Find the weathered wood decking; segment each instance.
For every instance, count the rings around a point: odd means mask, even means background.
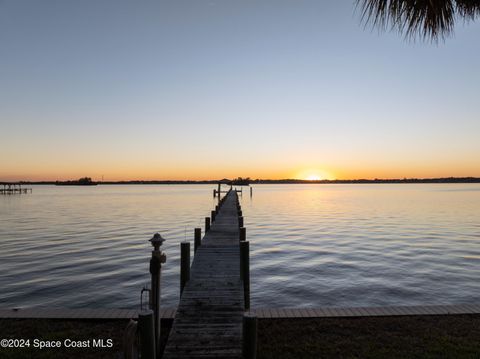
[[[441,305],[407,306],[363,307],[334,307],[300,308],[253,308],[248,311],[259,319],[307,318],[352,317],[376,317],[399,316],[449,315],[480,314],[480,304],[461,304],[459,305]],[[0,319],[124,319],[137,318],[139,310],[135,309],[78,309],[56,308],[34,308],[17,310],[7,309],[0,309]],[[162,319],[174,319],[176,308],[162,308],[160,315]]]
[[[242,323],[244,312],[243,284],[240,278],[240,267],[239,234],[237,204],[238,198],[234,191],[229,191],[210,229],[206,234],[194,257],[190,272],[190,278],[184,289],[164,353],[164,358],[241,358],[242,352]]]

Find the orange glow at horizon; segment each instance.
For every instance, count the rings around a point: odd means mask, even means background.
[[[111,158],[94,162],[78,157],[73,161],[45,160],[35,163],[18,161],[7,163],[0,170],[0,181],[49,181],[77,179],[83,177],[90,177],[96,181],[118,181],[141,180],[214,180],[226,178],[247,177],[254,179],[292,179],[315,180],[395,178],[413,178],[456,177],[480,176],[480,172],[472,170],[475,161],[456,162],[452,165],[437,163],[432,163],[427,166],[421,162],[408,164],[399,162],[370,164],[358,163],[348,163],[337,161],[342,165],[334,166],[330,163],[315,165],[307,165],[307,161],[311,163],[316,161],[307,158],[304,163],[298,162],[293,166],[283,163],[282,158],[269,161],[249,159],[242,161],[233,161],[229,159],[220,159],[215,163],[210,163],[206,160],[193,161],[184,159],[176,161],[169,159],[157,160],[150,158],[140,161],[124,158]]]

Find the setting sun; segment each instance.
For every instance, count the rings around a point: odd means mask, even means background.
[[[311,181],[317,181],[323,179],[321,178],[320,177],[320,176],[312,174],[312,175],[307,176],[305,179]]]
[[[311,181],[327,180],[331,180],[335,177],[330,173],[323,170],[319,170],[310,168],[310,169],[303,170],[298,172],[295,178]]]

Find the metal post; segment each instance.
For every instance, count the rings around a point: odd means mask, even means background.
[[[194,252],[196,252],[198,248],[201,244],[201,228],[195,228],[194,231]]]
[[[156,359],[155,350],[155,333],[154,318],[154,314],[152,310],[146,310],[138,313],[138,327],[140,335],[141,358],[150,359]]]
[[[249,260],[249,241],[240,241],[240,276],[243,281],[244,291],[244,296],[245,310],[250,309],[250,283]]]
[[[154,313],[155,339],[155,345],[157,357],[159,357],[160,345],[160,307],[161,285],[160,287],[161,279],[161,265],[166,262],[166,255],[160,250],[160,246],[162,245],[165,240],[158,232],[149,240],[154,248],[150,262],[151,285],[152,303],[152,309]]]
[[[205,233],[209,231],[210,229],[210,217],[205,217]]]
[[[182,242],[181,245],[181,261],[180,282],[180,296],[183,292],[183,290],[186,284],[190,278],[190,242]]]
[[[243,326],[242,330],[243,332],[243,336],[242,355],[243,359],[255,359],[257,350],[257,330],[258,326],[257,322],[257,317],[254,316],[248,313],[246,313],[243,318]]]
[[[246,241],[246,228],[244,227],[240,227],[239,234],[239,240],[242,241]]]

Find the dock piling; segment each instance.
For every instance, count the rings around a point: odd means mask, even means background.
[[[243,336],[242,353],[243,359],[256,359],[257,345],[257,334],[258,322],[257,317],[248,313],[243,316],[243,326],[242,328]]]
[[[212,223],[214,222],[216,217],[216,213],[215,210],[212,210],[211,213],[211,223]]]
[[[244,227],[240,227],[239,234],[239,241],[246,241],[246,228]]]
[[[238,219],[239,227],[244,227],[244,218],[243,216],[239,216]]]
[[[250,282],[249,259],[249,241],[240,241],[240,274],[242,281],[243,279],[244,295],[245,309],[250,309]]]
[[[205,233],[209,231],[210,229],[210,217],[205,217]]]
[[[201,228],[195,228],[194,231],[194,254],[197,250],[199,246],[200,248],[201,242]]]
[[[181,262],[180,283],[180,295],[181,295],[186,284],[190,278],[190,242],[182,242],[181,245]]]
[[[138,313],[138,328],[140,336],[141,358],[150,359],[156,359],[155,350],[155,333],[154,318],[154,314],[152,310],[146,310]]]
[[[159,233],[155,233],[153,237],[149,240],[154,248],[150,262],[151,286],[152,309],[154,314],[155,340],[155,348],[157,356],[159,356],[160,346],[160,308],[161,288],[160,284],[162,263],[166,263],[166,255],[159,249],[165,240]]]

